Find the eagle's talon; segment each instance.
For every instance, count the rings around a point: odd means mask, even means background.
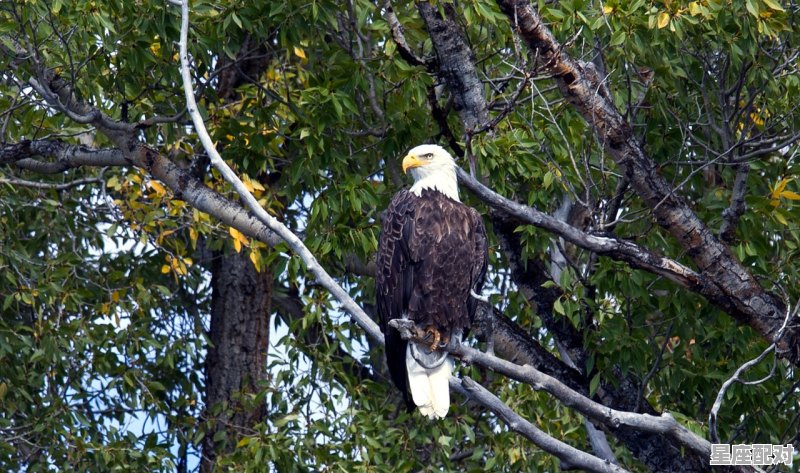
[[[426,328],[425,332],[426,336],[424,338],[425,341],[429,341],[432,335],[433,339],[430,345],[430,350],[433,351],[438,350],[442,336],[440,332],[432,325]]]

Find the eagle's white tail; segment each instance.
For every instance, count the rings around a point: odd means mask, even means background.
[[[449,410],[450,401],[449,382],[454,366],[453,360],[448,355],[442,364],[432,369],[425,369],[413,356],[411,350],[412,341],[408,346],[406,354],[406,364],[408,376],[408,385],[414,402],[422,414],[430,418],[444,418]],[[442,353],[436,353],[437,357]]]

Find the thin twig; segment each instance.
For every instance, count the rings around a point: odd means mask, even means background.
[[[104,181],[100,178],[89,178],[79,179],[65,183],[49,183],[24,180],[25,179],[7,178],[0,178],[0,184],[6,184],[14,186],[20,186],[34,188],[38,189],[55,190],[59,191],[83,185],[97,183]]]
[[[792,311],[791,305],[787,304],[786,315],[782,326],[779,330],[774,342],[769,346],[757,357],[745,363],[738,368],[730,378],[723,383],[718,393],[709,415],[709,436],[713,442],[718,443],[720,442],[717,429],[718,414],[727,391],[734,382],[738,382],[744,384],[758,384],[762,383],[770,378],[774,372],[774,370],[766,377],[754,382],[743,381],[740,376],[746,371],[759,363],[769,354],[775,351],[777,342],[779,341],[788,323],[797,313],[800,308],[799,302]]]

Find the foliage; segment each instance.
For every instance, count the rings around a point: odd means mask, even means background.
[[[268,419],[239,441],[236,451],[218,462],[221,471],[263,471],[264,463],[279,471],[555,470],[557,461],[475,406],[457,405],[445,421],[431,424],[397,409],[397,396],[381,374],[380,353],[340,311],[327,293],[306,282],[300,262],[215,221],[136,168],[79,169],[54,178],[3,166],[2,177],[62,183],[81,177],[101,177],[104,183],[49,191],[6,183],[0,192],[0,466],[5,470],[172,471],[194,453],[203,436],[202,373],[209,295],[202,250],[227,245],[249,253],[256,267],[272,267],[277,294],[297,294],[304,304],[302,318],[273,314],[269,381],[250,402],[268,404]],[[348,261],[369,261],[376,250],[380,213],[403,181],[398,160],[415,143],[448,140],[430,106],[448,107],[449,94],[436,74],[401,58],[381,6],[364,0],[262,2],[192,1],[191,50],[203,115],[225,158],[246,180],[263,205],[290,227],[363,306],[373,304],[373,280],[353,272]],[[772,0],[598,1],[537,2],[551,29],[575,57],[593,60],[597,40],[609,89],[661,171],[709,227],[720,228],[739,163],[749,162],[746,204],[731,251],[769,288],[797,302],[800,190],[793,137],[798,129],[797,6]],[[0,72],[0,94],[1,143],[48,137],[104,149],[110,139],[48,108],[25,81],[41,66],[57,71],[88,101],[115,119],[132,122],[177,115],[185,106],[177,65],[178,11],[165,1],[16,1],[0,6]],[[582,332],[594,388],[616,385],[619,372],[649,380],[640,395],[657,408],[673,412],[688,426],[706,437],[708,412],[721,385],[739,365],[762,352],[767,343],[699,296],[644,270],[568,247],[576,266],[565,268],[556,284],[564,291],[553,311]],[[485,184],[507,197],[551,213],[567,198],[602,210],[615,196],[622,177],[586,123],[536,66],[493,1],[457,2],[460,24],[472,49],[493,115],[515,99],[513,111],[491,132],[470,137]],[[732,387],[721,412],[721,437],[741,443],[787,443],[796,439],[798,410],[789,386],[797,380],[796,368],[777,360],[777,375],[765,384]],[[581,416],[528,387],[474,367],[461,369],[488,386],[511,407],[554,437],[589,450]],[[593,230],[608,232],[684,262],[679,244],[655,224],[646,206],[628,192],[616,215],[593,214]],[[491,300],[546,348],[558,354],[553,336],[510,278],[507,256],[492,235]],[[221,57],[233,59],[250,38],[267,38],[267,69],[230,104],[215,95]],[[142,127],[140,139],[187,169],[196,163],[197,141],[184,118]],[[432,43],[413,2],[393,2],[409,44],[420,57],[434,55]],[[557,238],[541,229],[518,227],[525,261],[551,259]],[[377,374],[366,381],[349,371],[339,355],[342,349]],[[7,53],[21,40],[37,51],[34,61],[21,61]],[[616,453],[627,468],[641,467],[625,448],[611,440]],[[206,173],[205,183],[228,196],[230,190],[216,174]],[[461,147],[466,144],[455,112],[446,118]],[[489,216],[488,206],[462,191],[464,200]],[[325,332],[325,343],[307,344],[303,334]],[[770,373],[770,361],[749,372],[751,380]],[[531,81],[517,101],[514,91],[530,77]]]

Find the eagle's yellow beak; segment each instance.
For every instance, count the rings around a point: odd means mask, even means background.
[[[403,159],[402,164],[403,173],[407,173],[408,169],[419,167],[427,164],[427,162],[419,159],[417,156],[409,154]]]

